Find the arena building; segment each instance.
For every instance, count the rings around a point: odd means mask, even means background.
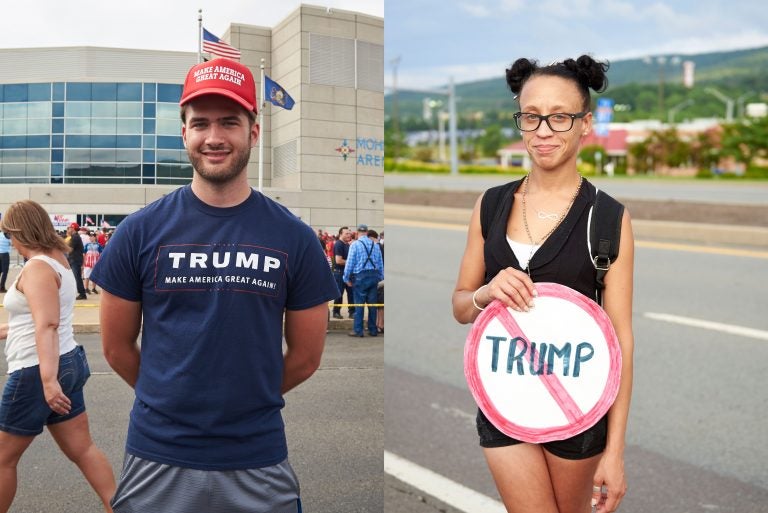
[[[124,217],[190,180],[192,172],[181,137],[178,102],[187,70],[197,62],[197,53],[89,47],[0,49],[4,72],[0,80],[0,212],[19,199],[33,199],[62,220],[73,218],[81,224],[117,223]],[[221,37],[242,52],[241,62],[250,68],[256,79],[259,102],[263,94],[259,69],[263,60],[266,74],[285,89],[296,102],[291,111],[266,103],[263,127],[263,192],[288,207],[312,227],[335,231],[339,226],[363,223],[380,229],[383,225],[384,89],[383,19],[360,13],[302,5],[274,28],[232,24]],[[255,188],[259,185],[258,147],[254,147],[248,167],[249,180]]]

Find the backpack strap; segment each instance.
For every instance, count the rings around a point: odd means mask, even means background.
[[[598,189],[594,203],[589,212],[587,242],[590,255],[596,271],[596,302],[602,307],[602,293],[605,287],[604,279],[612,263],[618,256],[620,244],[621,227],[624,209],[623,205],[609,195]]]

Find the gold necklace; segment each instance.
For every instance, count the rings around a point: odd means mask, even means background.
[[[530,275],[530,262],[537,246],[538,246],[552,234],[565,217],[575,201],[583,181],[583,177],[579,175],[579,183],[572,196],[568,205],[562,213],[558,217],[557,221],[549,231],[536,242],[534,242],[527,220],[527,205],[526,200],[528,189],[529,175],[526,175],[523,184],[522,200],[523,202],[523,212],[522,212],[524,227],[528,238],[531,244],[531,249],[528,260],[526,263],[526,272]]]

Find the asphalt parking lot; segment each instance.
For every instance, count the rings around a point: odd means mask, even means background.
[[[321,367],[311,379],[287,394],[284,415],[291,462],[300,479],[304,509],[313,513],[380,512],[383,507],[383,357],[384,337],[354,339],[341,332],[330,331],[326,341],[326,348]],[[17,513],[75,513],[100,511],[100,503],[75,466],[65,458],[46,431],[35,440],[22,459],[18,468],[18,491],[11,511]],[[102,356],[98,334],[77,334],[77,341],[86,348],[92,375],[86,387],[86,401],[93,438],[109,459],[117,476],[121,465],[127,421],[133,398],[132,389],[110,370]],[[5,359],[0,364],[0,385],[5,385]]]

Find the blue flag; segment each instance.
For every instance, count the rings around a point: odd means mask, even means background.
[[[290,110],[294,106],[295,102],[284,88],[265,75],[265,85],[264,83],[265,90],[264,99],[272,103],[273,105],[285,108],[286,110]]]

